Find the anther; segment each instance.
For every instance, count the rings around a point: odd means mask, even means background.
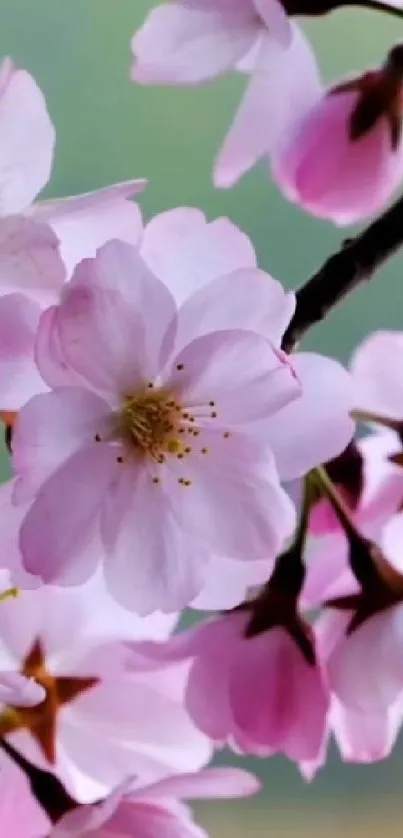
[[[209,449],[205,447],[204,446],[201,450],[202,455],[203,454],[207,454],[209,453]]]
[[[217,414],[218,416],[217,412],[213,411],[213,413],[212,411],[210,415],[211,417],[212,418],[217,418]]]
[[[184,364],[182,363],[178,364],[176,366],[177,371],[182,371],[184,368]]]
[[[95,442],[101,442],[101,436],[97,433],[94,438]]]
[[[188,487],[192,485],[192,481],[187,479],[183,481],[183,485],[186,487]]]
[[[148,386],[149,389],[153,389],[154,387],[154,386],[153,382],[149,382],[147,386]]]
[[[184,412],[182,415],[183,418],[185,419],[189,419],[189,414],[188,412]]]
[[[121,464],[125,461],[124,460],[122,456],[119,456],[116,458],[116,462],[120,464]]]
[[[184,453],[188,454],[191,453],[192,449],[190,446],[188,446],[184,448]]]
[[[230,438],[231,434],[229,431],[225,431],[223,435],[224,439],[226,439]]]
[[[216,404],[214,401],[210,401],[209,404],[210,407],[215,407],[215,403]]]
[[[183,459],[184,455],[185,454],[181,452],[176,455],[178,459]]]
[[[161,483],[161,479],[157,477],[153,477],[152,480],[153,484],[158,485],[162,484]]]

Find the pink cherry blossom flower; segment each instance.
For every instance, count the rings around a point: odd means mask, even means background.
[[[180,802],[183,798],[199,799],[243,797],[253,794],[258,790],[259,784],[255,777],[247,772],[237,769],[212,768],[193,774],[176,775],[149,785],[140,785],[134,790],[130,788],[130,781],[115,789],[110,796],[100,803],[81,807],[64,816],[53,829],[49,838],[80,838],[85,835],[89,838],[102,838],[106,834],[112,838],[154,838],[201,838],[207,838],[206,833],[194,823],[190,809]]]
[[[234,69],[251,74],[245,95],[217,160],[214,176],[216,186],[229,187],[261,158],[267,156],[296,115],[304,112],[319,98],[321,87],[315,59],[308,42],[296,25],[290,23],[281,3],[276,0],[177,0],[157,6],[152,10],[132,41],[133,60],[132,81],[148,85],[185,85],[200,84]]]
[[[128,607],[146,614],[155,609],[178,610],[193,600],[204,585],[203,568],[212,553],[238,560],[272,560],[294,524],[293,506],[279,484],[276,459],[282,476],[290,467],[293,475],[332,446],[346,442],[354,427],[348,415],[350,379],[340,366],[317,356],[303,355],[296,361],[306,387],[305,400],[300,394],[300,384],[289,359],[278,348],[289,302],[281,287],[257,269],[217,277],[185,301],[179,312],[169,288],[151,274],[135,249],[117,242],[105,246],[94,260],[83,261],[65,290],[61,306],[46,311],[39,330],[37,354],[39,369],[53,392],[34,398],[21,413],[14,437],[14,466],[18,476],[14,501],[33,500],[21,529],[21,547],[26,569],[47,579],[75,585],[93,570],[97,559],[86,548],[97,530],[105,551],[104,570],[112,595]],[[322,379],[330,395],[321,412],[317,407],[315,383]],[[297,416],[300,425],[293,444],[284,427],[295,429]],[[272,332],[273,341],[262,335],[263,327]],[[299,398],[299,410],[294,411],[290,402]],[[66,506],[65,497],[72,492],[72,501]]]
[[[194,727],[183,705],[186,673],[180,665],[175,664],[170,671],[161,672],[142,655],[134,665],[131,654],[129,671],[128,651],[123,644],[117,642],[116,612],[105,607],[105,600],[94,597],[96,589],[71,591],[61,588],[44,587],[37,590],[21,592],[19,597],[2,602],[0,610],[0,668],[33,679],[46,693],[44,700],[35,707],[24,706],[20,700],[0,709],[0,734],[33,764],[55,773],[74,797],[81,802],[90,802],[109,792],[111,787],[133,773],[150,782],[174,772],[197,770],[207,762],[212,749],[206,737]],[[133,632],[122,625],[119,629],[121,639],[133,640]],[[94,612],[102,607],[103,625],[94,623]]]
[[[85,195],[32,205],[34,199],[47,182],[51,172],[55,135],[43,95],[33,78],[25,71],[16,69],[8,58],[0,66],[0,363],[0,409],[15,411],[32,395],[44,389],[33,360],[35,335],[41,309],[58,301],[64,280],[83,257],[94,255],[98,247],[111,238],[118,238],[133,243],[137,242],[141,234],[142,223],[138,207],[130,199],[144,188],[145,181],[133,181],[108,187]]]
[[[317,217],[331,220],[340,225],[352,224],[377,212],[386,204],[402,180],[403,174],[403,148],[401,136],[401,60],[399,48],[394,48],[383,70],[369,72],[363,76],[330,88],[314,106],[296,119],[292,130],[283,136],[272,156],[273,175],[287,197]]]
[[[191,660],[186,696],[186,705],[197,726],[218,745],[229,744],[244,753],[265,756],[282,753],[294,761],[314,760],[321,751],[326,731],[330,697],[321,663],[308,660],[296,641],[286,629],[279,625],[251,637],[245,637],[250,615],[248,611],[240,610],[210,621],[176,636],[164,644],[144,644],[144,653],[163,664],[175,660]]]

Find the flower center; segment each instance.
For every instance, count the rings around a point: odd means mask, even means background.
[[[179,436],[184,434],[186,430],[182,423],[184,418],[188,417],[175,398],[169,391],[162,389],[154,389],[153,385],[149,384],[146,391],[126,397],[122,408],[118,416],[118,436],[133,450],[138,454],[144,456],[150,456],[158,462],[163,462],[167,453],[178,454],[184,447]]]

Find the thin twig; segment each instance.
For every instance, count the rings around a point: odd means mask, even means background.
[[[399,200],[360,234],[344,243],[340,250],[329,258],[316,274],[303,285],[296,293],[297,303],[295,314],[283,338],[283,350],[290,352],[312,326],[322,321],[334,307],[361,284],[371,280],[377,269],[403,245],[403,195]]]

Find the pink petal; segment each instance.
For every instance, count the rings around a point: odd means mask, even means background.
[[[176,341],[176,348],[184,346],[197,337],[207,333],[227,329],[241,329],[257,332],[269,339],[276,348],[280,346],[282,337],[295,309],[295,296],[291,293],[286,293],[282,286],[263,271],[251,268],[240,270],[214,279],[195,292],[181,307],[178,317]]]
[[[33,707],[43,702],[46,696],[46,690],[32,678],[28,678],[17,672],[0,672],[0,702],[4,704],[11,705],[15,707]]]
[[[86,194],[44,202],[32,208],[31,215],[35,218],[47,221],[55,232],[60,242],[62,257],[66,267],[67,274],[70,276],[75,266],[84,258],[95,256],[97,249],[110,240],[117,239],[133,244],[138,244],[142,233],[142,219],[139,207],[129,199],[142,192],[147,182],[143,180],[137,180],[105,187]]]
[[[300,395],[300,384],[285,356],[276,350],[266,338],[253,332],[233,329],[211,333],[195,339],[182,350],[170,364],[172,371],[167,377],[169,384],[180,396],[182,404],[193,413],[201,427],[207,426],[211,431],[230,428],[240,423],[247,423],[263,418],[270,420],[270,416]]]
[[[67,287],[59,312],[58,325],[61,348],[68,364],[95,388],[116,397],[128,393],[149,378],[153,379],[160,366],[160,353],[166,330],[175,319],[176,313],[174,301],[167,288],[154,277],[138,254],[136,249],[122,242],[115,241],[107,244],[99,250],[96,258],[85,260],[78,266],[71,282]]]
[[[132,46],[134,61],[132,72],[132,81],[144,84],[196,84],[215,77],[229,70],[249,49],[258,31],[259,24],[254,21],[250,9],[243,10],[241,4],[237,4],[225,14],[220,8],[200,8],[200,3],[172,2],[158,6],[150,12],[143,26],[133,37]]]
[[[273,568],[271,560],[251,562],[236,561],[229,558],[214,555],[210,557],[208,564],[204,571],[204,583],[201,591],[191,603],[192,609],[217,611],[222,610],[228,610],[240,604],[246,597],[249,588],[262,584],[268,579]]]
[[[47,389],[45,384],[39,373],[34,360],[34,343],[40,315],[40,309],[35,303],[20,294],[11,294],[0,298],[0,403],[3,410],[10,411],[17,411],[34,395]]]
[[[281,2],[277,2],[277,0],[253,0],[254,5],[258,14],[264,22],[271,36],[275,36],[278,41],[284,46],[288,46],[291,40],[292,34],[292,30],[289,18]]]
[[[29,499],[55,470],[83,446],[94,443],[95,434],[103,429],[110,413],[108,405],[94,394],[86,390],[72,387],[36,396],[20,411],[14,430],[13,443],[13,468],[18,477],[15,499],[19,502]]]
[[[291,637],[281,629],[274,629],[240,645],[237,656],[232,666],[230,678],[230,696],[235,722],[242,733],[251,743],[255,743],[258,753],[281,751],[294,761],[314,759],[320,749],[326,726],[329,698],[319,669],[307,663]]]
[[[250,561],[259,559],[272,560],[282,546],[285,538],[291,534],[295,520],[295,510],[288,496],[281,487],[270,452],[259,446],[253,445],[249,439],[237,433],[229,440],[224,440],[222,446],[217,439],[219,435],[203,433],[202,440],[210,449],[210,454],[195,456],[174,471],[175,462],[167,464],[176,476],[190,479],[192,483],[189,487],[178,485],[172,503],[174,514],[184,531],[203,544],[212,552]]]
[[[348,372],[335,360],[311,353],[300,353],[292,357],[294,367],[302,386],[302,395],[270,417],[264,428],[275,456],[277,466],[282,480],[287,481],[301,476],[315,466],[332,458],[341,452],[346,446],[353,434],[355,426],[349,415],[353,401],[353,383]],[[285,433],[285,428],[292,428],[292,433]]]
[[[402,610],[400,605],[369,618],[362,626],[346,638],[342,639],[335,645],[328,658],[327,665],[331,687],[341,702],[354,710],[373,713],[381,712],[391,706],[402,691],[403,683],[403,665],[401,653],[403,631]]]
[[[385,758],[389,755],[396,742],[402,722],[402,711],[401,702],[388,709],[378,713],[362,712],[346,706],[335,700],[331,716],[331,723],[334,736],[344,761],[362,763],[372,763]]]
[[[25,568],[31,573],[38,574],[46,583],[59,582],[63,584],[79,584],[88,578],[95,569],[97,558],[89,548],[93,540],[100,509],[116,470],[116,457],[112,448],[94,443],[76,453],[45,482],[33,503],[22,525],[20,539],[20,546]]]
[[[11,61],[7,60],[1,65],[2,79],[0,90],[0,215],[10,215],[26,209],[49,179],[51,169],[55,137],[55,132],[48,113],[44,97],[32,76],[23,70],[16,69]]]
[[[246,771],[235,768],[224,768],[218,767],[205,769],[193,774],[182,774],[174,775],[137,791],[130,799],[135,799],[136,796],[154,800],[160,797],[182,799],[234,798],[252,795],[259,790],[260,785],[256,777]]]
[[[369,336],[359,347],[354,354],[351,363],[351,370],[355,387],[355,407],[360,410],[373,412],[392,419],[403,420],[403,383],[399,374],[399,369],[403,355],[403,336],[402,332],[384,331],[378,331]]]
[[[58,297],[65,278],[65,269],[59,253],[59,246],[56,236],[48,225],[20,216],[14,216],[0,219],[0,294],[6,294],[16,292],[20,292],[34,300],[42,306],[52,304]]]
[[[39,371],[44,382],[51,388],[74,387],[81,387],[86,384],[82,377],[68,364],[61,345],[59,329],[59,306],[51,306],[44,311],[40,319],[36,337],[34,351],[36,366]]]
[[[9,571],[10,577],[6,584],[24,589],[35,588],[41,585],[40,579],[27,573],[22,566],[22,557],[19,549],[18,536],[21,525],[26,513],[26,505],[15,506],[13,502],[13,494],[15,490],[15,480],[10,480],[0,485],[0,527],[2,543],[2,553],[1,566]]]
[[[0,793],[0,819],[3,835],[15,838],[29,838],[47,835],[52,825],[32,794],[27,780],[21,770],[16,767],[10,760],[3,755],[0,762],[0,774],[1,778]]]
[[[141,250],[142,256],[155,275],[167,285],[179,305],[215,278],[229,274],[240,269],[256,268],[256,256],[249,238],[230,221],[223,217],[209,223],[202,212],[193,208],[177,208],[156,216],[146,225]]]
[[[293,39],[291,45],[286,49],[267,34],[261,41],[253,73],[244,97],[220,152],[214,168],[214,180],[216,187],[229,188],[260,159],[273,151],[284,136],[288,135],[291,126],[299,114],[303,113],[318,99],[321,89],[316,61],[309,43],[301,31],[293,24]]]
[[[153,485],[151,472],[145,469],[135,480],[127,483],[130,499],[125,516],[120,523],[120,529],[115,544],[106,543],[105,576],[110,593],[121,605],[142,615],[147,615],[158,609],[166,613],[178,611],[185,607],[200,590],[203,584],[203,572],[207,557],[205,550],[194,544],[182,532],[174,517],[171,507],[170,493],[164,489],[164,477],[161,485]]]
[[[245,621],[244,615],[237,613],[228,618],[224,618],[204,623],[198,629],[193,646],[194,659],[190,671],[186,697],[186,707],[199,729],[218,744],[224,744],[230,737],[234,729],[232,707],[229,697],[228,685],[234,650],[238,649]],[[193,651],[191,642],[188,651]]]

